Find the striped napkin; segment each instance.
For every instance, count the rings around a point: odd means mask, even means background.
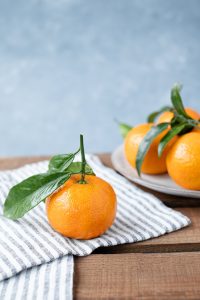
[[[117,195],[118,206],[116,219],[112,227],[102,236],[94,239],[85,241],[66,238],[55,232],[49,225],[46,218],[44,203],[42,203],[19,220],[15,221],[7,219],[2,216],[3,204],[10,188],[17,183],[30,176],[39,173],[46,172],[48,165],[47,161],[27,165],[15,170],[0,172],[0,299],[12,300],[29,299],[72,299],[73,267],[73,255],[82,256],[88,255],[98,247],[105,247],[120,244],[137,242],[156,237],[177,230],[190,224],[190,220],[182,214],[167,207],[160,201],[152,195],[142,191],[111,169],[104,166],[96,156],[92,155],[86,155],[87,161],[97,175],[110,183],[113,187]]]

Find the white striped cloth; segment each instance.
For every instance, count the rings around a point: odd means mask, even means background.
[[[104,166],[96,156],[91,155],[87,155],[87,161],[93,169],[96,174],[110,183],[113,187],[117,195],[117,217],[112,227],[103,236],[90,240],[84,241],[65,238],[53,230],[49,225],[46,218],[43,202],[19,220],[15,221],[4,218],[2,215],[3,204],[10,188],[17,183],[30,176],[39,173],[45,172],[49,163],[46,161],[28,165],[15,170],[0,172],[0,300],[43,299],[72,299],[73,255],[82,256],[88,255],[98,247],[104,247],[120,244],[138,242],[162,235],[177,230],[190,224],[190,220],[182,214],[167,207],[160,201],[152,195],[142,191],[112,170]]]
[[[26,269],[12,277],[7,279],[0,282],[0,299],[3,300],[15,299],[16,300],[32,299],[37,300],[44,300],[48,299],[57,300],[65,300],[72,299],[73,277],[73,255],[66,255],[58,259],[32,268]]]

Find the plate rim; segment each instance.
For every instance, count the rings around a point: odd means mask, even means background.
[[[116,147],[114,151],[111,154],[111,160],[115,170],[125,177],[126,178],[133,182],[150,189],[165,194],[183,197],[187,197],[198,198],[200,199],[200,191],[194,190],[187,190],[180,187],[177,189],[174,187],[165,186],[161,184],[157,185],[151,182],[146,179],[141,179],[136,177],[128,176],[122,172],[121,167],[119,167],[119,163],[116,163],[116,155],[119,153],[124,156],[123,145],[122,143],[120,146]],[[147,176],[151,176],[152,175],[144,174]]]

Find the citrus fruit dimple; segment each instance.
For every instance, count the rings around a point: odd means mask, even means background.
[[[159,174],[164,173],[167,171],[166,162],[166,156],[168,152],[169,149],[174,142],[177,138],[177,137],[173,138],[167,145],[161,157],[159,159],[158,154],[158,145],[163,136],[167,133],[168,129],[165,130],[165,131],[160,134],[155,138],[148,151],[144,159],[142,166],[142,172],[150,174]],[[124,148],[125,156],[131,166],[134,168],[136,167],[136,158],[139,146],[143,139],[147,133],[151,128],[154,125],[151,123],[147,123],[145,124],[139,125],[130,130],[128,134],[125,139],[124,146]]]
[[[101,235],[111,226],[115,218],[117,202],[115,193],[111,185],[102,179],[95,176],[89,175],[85,175],[86,184],[82,184],[78,183],[81,177],[80,175],[73,175],[62,187],[51,195],[46,200],[46,210],[48,219],[51,226],[58,232],[67,237],[79,239],[90,239]]]
[[[200,131],[198,132],[191,132],[181,136],[171,148],[167,156],[167,167],[169,174],[174,181],[179,185],[187,189],[200,190],[200,135]]]

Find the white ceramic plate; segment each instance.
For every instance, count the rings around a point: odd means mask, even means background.
[[[149,188],[153,190],[161,192],[167,194],[175,195],[185,197],[200,198],[200,191],[190,190],[184,189],[180,187],[174,182],[171,179],[167,174],[161,175],[150,175],[142,174],[141,177],[138,177],[137,173],[129,164],[125,158],[122,144],[113,152],[111,157],[114,168],[120,173],[130,180],[145,187]]]

